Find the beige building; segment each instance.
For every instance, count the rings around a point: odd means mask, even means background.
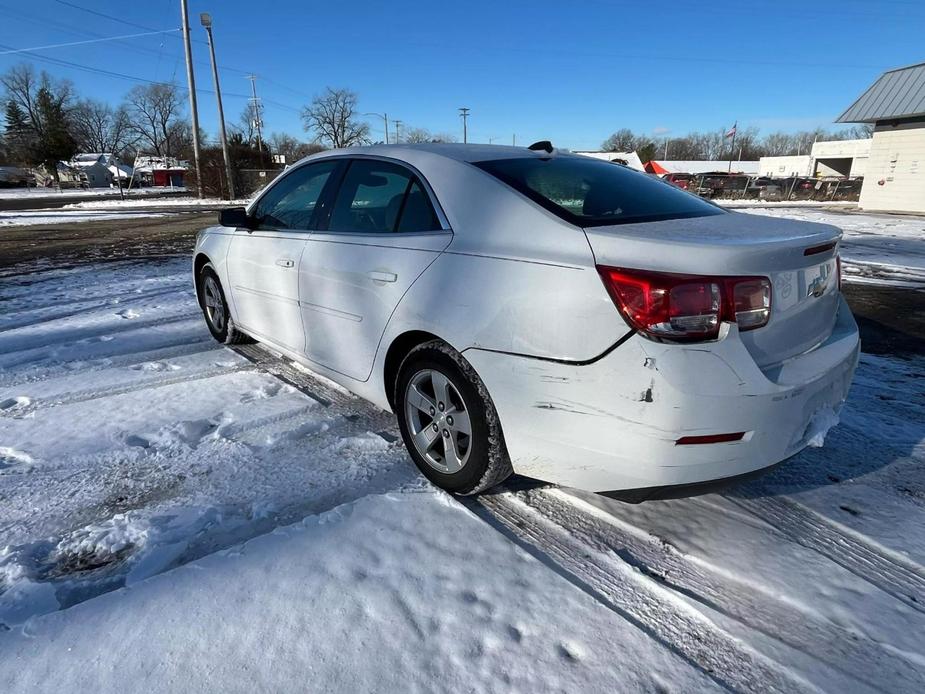
[[[885,211],[925,212],[925,63],[887,71],[851,105],[836,121],[842,123],[871,123],[875,127],[859,203],[861,209]]]
[[[788,177],[792,176],[815,177],[837,176],[842,177],[857,177],[865,175],[872,141],[871,139],[853,139],[849,140],[817,141],[812,146],[811,153],[806,155],[760,157],[759,175],[773,177]]]

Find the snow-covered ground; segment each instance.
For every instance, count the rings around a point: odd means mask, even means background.
[[[834,208],[857,209],[858,203],[854,201],[828,201],[806,200],[776,201],[770,201],[758,199],[716,199],[712,201],[728,209],[760,207],[772,208]]]
[[[80,209],[80,210],[0,211],[0,227],[40,225],[53,225],[86,221],[98,221],[166,216],[167,213],[160,213],[153,211],[92,211]],[[163,202],[157,205],[164,206]]]
[[[95,201],[84,201],[65,205],[63,209],[89,209],[96,210],[113,208],[120,209],[156,208],[165,206],[174,207],[191,207],[224,205],[231,206],[245,206],[250,203],[251,198],[244,198],[230,201],[216,198],[173,197],[163,200],[145,199],[115,200],[111,199]]]
[[[769,205],[741,210],[746,213],[830,224],[843,229],[844,233],[841,249],[844,277],[848,281],[867,281],[904,286],[925,286],[925,216],[880,214],[810,209],[803,206],[780,207],[785,203],[774,203]]]
[[[0,648],[0,691],[486,691],[924,691],[925,679],[925,362],[863,356],[851,399],[823,448],[808,450],[767,476],[719,495],[633,506],[576,490],[513,488],[478,500],[457,501],[429,487],[415,471],[398,441],[392,417],[254,345],[234,352],[211,341],[192,297],[188,258],[78,266],[6,275],[0,285]]]
[[[60,190],[38,187],[28,188],[0,188],[0,200],[9,199],[32,199],[39,200],[45,198],[59,199],[63,197],[84,197],[91,196],[103,198],[114,196],[121,197],[119,188],[64,189]],[[186,191],[186,188],[180,187],[172,188],[167,187],[163,188],[138,188],[126,189],[122,192],[127,196],[177,193]]]

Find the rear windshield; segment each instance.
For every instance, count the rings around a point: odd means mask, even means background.
[[[725,214],[722,209],[653,176],[634,171],[621,165],[581,156],[555,156],[546,158],[530,157],[482,161],[474,164],[568,222],[583,227],[644,222]]]

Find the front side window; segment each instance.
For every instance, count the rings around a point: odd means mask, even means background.
[[[429,199],[421,185],[410,171],[396,164],[374,160],[354,160],[350,164],[336,197],[328,227],[329,231],[340,232],[381,233],[436,230],[440,227]]]
[[[274,185],[258,202],[252,215],[255,219],[259,228],[304,230],[311,228],[313,217],[323,189],[329,177],[337,165],[337,161],[327,161],[303,166],[286,175]]]
[[[555,156],[502,159],[479,162],[474,164],[499,179],[566,221],[582,227],[644,222],[724,214],[723,210],[657,178],[612,163],[581,156]]]

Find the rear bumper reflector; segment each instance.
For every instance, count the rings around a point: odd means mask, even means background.
[[[687,436],[679,438],[674,445],[687,445],[708,444],[739,441],[742,440],[746,432],[731,433],[697,436]]]

